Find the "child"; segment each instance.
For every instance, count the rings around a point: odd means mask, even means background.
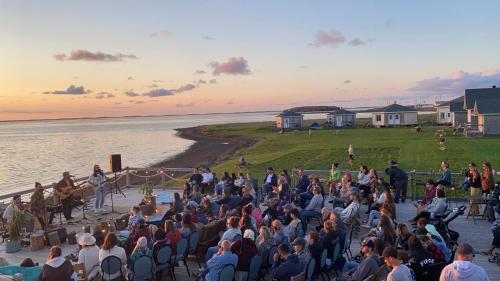
[[[135,227],[139,219],[144,219],[144,218],[141,214],[141,212],[139,206],[133,206],[130,212],[131,213],[130,216],[128,224],[128,229],[131,230]]]

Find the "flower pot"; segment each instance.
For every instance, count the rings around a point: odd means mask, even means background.
[[[21,240],[6,240],[5,245],[5,249],[6,253],[15,253],[19,251],[20,251],[21,247]]]
[[[156,196],[154,195],[148,195],[144,196],[144,202],[148,205],[154,210],[156,210]]]

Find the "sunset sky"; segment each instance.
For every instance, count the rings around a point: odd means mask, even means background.
[[[395,100],[404,104],[447,99],[463,94],[464,88],[489,87],[500,84],[500,1],[213,1],[32,1],[0,0],[0,120],[77,117],[174,114],[274,110],[306,105],[332,105],[347,106],[384,105]]]

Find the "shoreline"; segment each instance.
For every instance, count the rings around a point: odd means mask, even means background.
[[[204,125],[202,126],[175,129],[177,132],[177,136],[186,139],[196,141],[187,150],[165,160],[152,165],[150,167],[165,167],[188,168],[194,168],[202,166],[212,167],[226,160],[243,149],[248,148],[254,145],[258,142],[258,139],[253,138],[236,136],[216,137],[207,134],[203,129],[210,125]]]

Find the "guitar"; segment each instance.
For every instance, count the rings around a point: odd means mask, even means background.
[[[71,186],[64,186],[66,187],[57,188],[59,189],[54,189],[55,193],[60,199],[61,200],[63,200],[72,195],[76,190],[77,189]]]

